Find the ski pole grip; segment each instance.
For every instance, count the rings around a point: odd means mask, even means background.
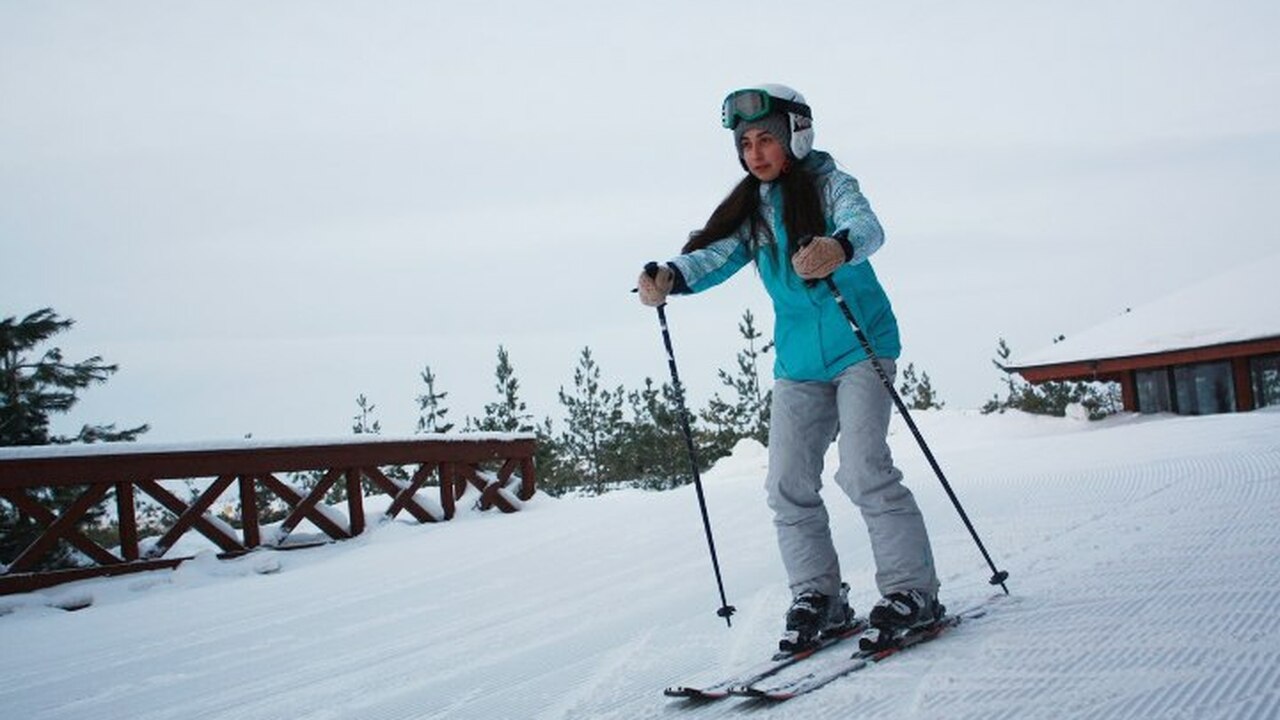
[[[658,263],[654,261],[649,261],[644,267],[644,272],[652,279],[656,280],[659,267]],[[638,293],[638,288],[632,288],[631,293]]]

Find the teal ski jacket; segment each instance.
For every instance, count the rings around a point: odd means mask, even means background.
[[[678,274],[675,293],[699,293],[723,282],[754,259],[774,307],[775,377],[797,381],[831,381],[844,369],[868,357],[824,281],[807,286],[790,265],[790,245],[795,239],[789,238],[783,220],[781,189],[775,183],[761,183],[761,210],[773,236],[759,238],[755,258],[751,256],[749,240],[750,222],[744,222],[733,235],[672,259],[668,263]],[[802,162],[802,166],[817,177],[829,237],[845,230],[853,255],[831,276],[878,356],[897,359],[901,350],[897,324],[888,298],[867,258],[884,244],[883,231],[854,177],[836,168],[833,158],[825,152],[813,151]]]

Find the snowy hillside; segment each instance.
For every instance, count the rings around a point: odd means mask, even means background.
[[[321,719],[739,717],[745,710],[758,717],[995,718],[1276,718],[1280,712],[1280,411],[1194,418],[1130,416],[1092,424],[1074,420],[940,412],[917,418],[998,565],[1010,571],[1013,596],[989,615],[880,666],[775,708],[732,700],[698,706],[661,697],[661,688],[749,664],[771,652],[788,599],[763,493],[764,448],[745,444],[706,475],[706,489],[729,600],[739,611],[730,630],[714,613],[719,605],[692,487],[665,493],[624,491],[593,499],[536,498],[518,515],[474,514],[435,527],[392,522],[352,542],[292,553],[259,553],[228,563],[203,557],[174,571],[81,583],[34,595],[0,597],[0,716],[6,720]],[[891,442],[930,523],[948,605],[962,607],[990,595],[987,569],[905,429],[896,423]],[[875,599],[861,520],[829,482],[827,496],[855,607],[863,613]],[[77,613],[50,606],[93,603]]]

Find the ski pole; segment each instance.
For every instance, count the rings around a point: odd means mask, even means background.
[[[988,583],[1000,586],[1006,595],[1010,594],[1006,585],[1009,575],[1007,571],[998,570],[933,454],[911,416],[907,407],[881,364],[877,355],[831,276],[824,277],[825,283],[848,322],[901,415],[917,441],[922,451],[985,560],[993,573]],[[804,247],[813,240],[813,236],[807,236],[800,241],[800,247]]]
[[[703,488],[701,481],[696,449],[693,439],[682,385],[679,379],[672,343],[664,308],[665,303],[656,308],[678,407],[678,414],[690,461],[691,471],[722,606],[717,610],[717,615],[724,618],[731,628],[731,615],[737,610],[727,602]],[[645,270],[651,278],[656,277],[658,269],[657,263],[647,263]]]

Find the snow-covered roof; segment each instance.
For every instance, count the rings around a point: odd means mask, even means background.
[[[1202,281],[1133,309],[1045,348],[1011,359],[1007,367],[1020,368],[1151,354],[1280,336],[1280,252],[1248,263]]]

